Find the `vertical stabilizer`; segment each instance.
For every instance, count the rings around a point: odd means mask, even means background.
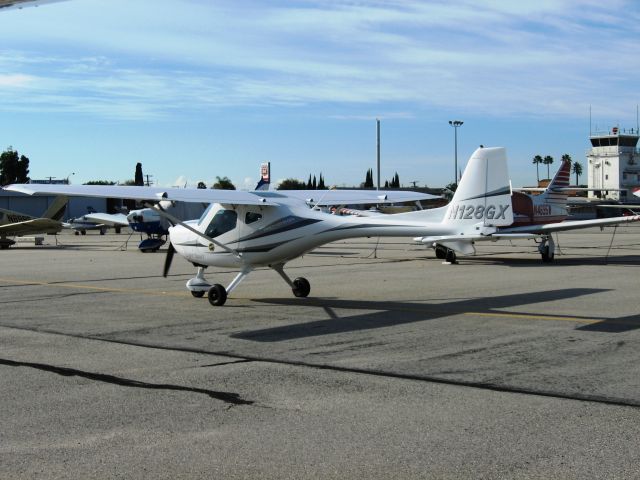
[[[502,146],[492,148],[479,148],[472,154],[453,198],[449,205],[442,222],[458,224],[463,227],[481,223],[485,226],[505,226],[513,224],[513,211],[511,201],[511,191],[508,174],[506,151]]]
[[[52,219],[58,221],[62,221],[67,205],[68,201],[68,197],[64,196],[56,196],[53,201],[47,209],[42,216],[42,218],[47,218]]]
[[[567,160],[563,160],[562,164],[551,182],[550,182],[545,191],[542,195],[545,199],[546,203],[553,204],[557,204],[562,206],[566,206],[567,198],[567,190],[555,190],[558,189],[566,189],[570,184],[570,177],[571,163]]]
[[[265,191],[269,190],[270,180],[270,162],[266,162],[261,164],[260,171],[260,179],[255,189],[256,191],[261,190]]]

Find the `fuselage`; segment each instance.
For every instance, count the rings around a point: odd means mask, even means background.
[[[288,199],[278,206],[259,206],[245,205],[235,206],[212,204],[199,220],[186,223],[238,253],[232,253],[179,225],[169,229],[171,242],[178,253],[194,264],[227,267],[240,267],[247,264],[257,266],[283,264],[326,243],[347,238],[375,236],[397,236],[440,235],[452,232],[453,226],[431,221],[434,211],[415,212],[410,215],[399,215],[374,217],[344,217],[310,209],[306,204]]]

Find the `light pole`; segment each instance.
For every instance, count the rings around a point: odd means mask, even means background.
[[[71,173],[67,175],[66,179],[66,183],[69,184],[70,182],[69,178],[74,175],[75,175],[75,172],[71,172]]]
[[[458,178],[457,155],[457,131],[458,127],[462,126],[464,122],[457,120],[449,121],[449,123],[454,129],[454,143],[455,147],[454,162],[454,183],[457,188]]]

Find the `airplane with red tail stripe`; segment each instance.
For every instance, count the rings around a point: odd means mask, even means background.
[[[640,220],[640,216],[636,215],[586,220],[567,221],[568,215],[567,197],[569,192],[577,188],[570,188],[570,161],[564,159],[559,169],[547,188],[512,189],[511,198],[513,213],[513,223],[508,226],[501,226],[488,235],[475,235],[462,238],[460,235],[417,237],[413,240],[433,247],[437,257],[455,264],[456,254],[467,255],[475,254],[474,242],[526,238],[538,241],[538,248],[543,262],[552,262],[555,254],[555,243],[551,234],[555,232],[601,226],[616,225]],[[526,191],[542,191],[537,195],[523,193]],[[465,215],[467,212],[451,212],[458,215]]]

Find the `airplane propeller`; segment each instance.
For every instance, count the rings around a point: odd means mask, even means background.
[[[165,259],[164,267],[163,272],[163,277],[167,277],[173,258],[175,251],[173,244],[169,241],[169,245]]]

